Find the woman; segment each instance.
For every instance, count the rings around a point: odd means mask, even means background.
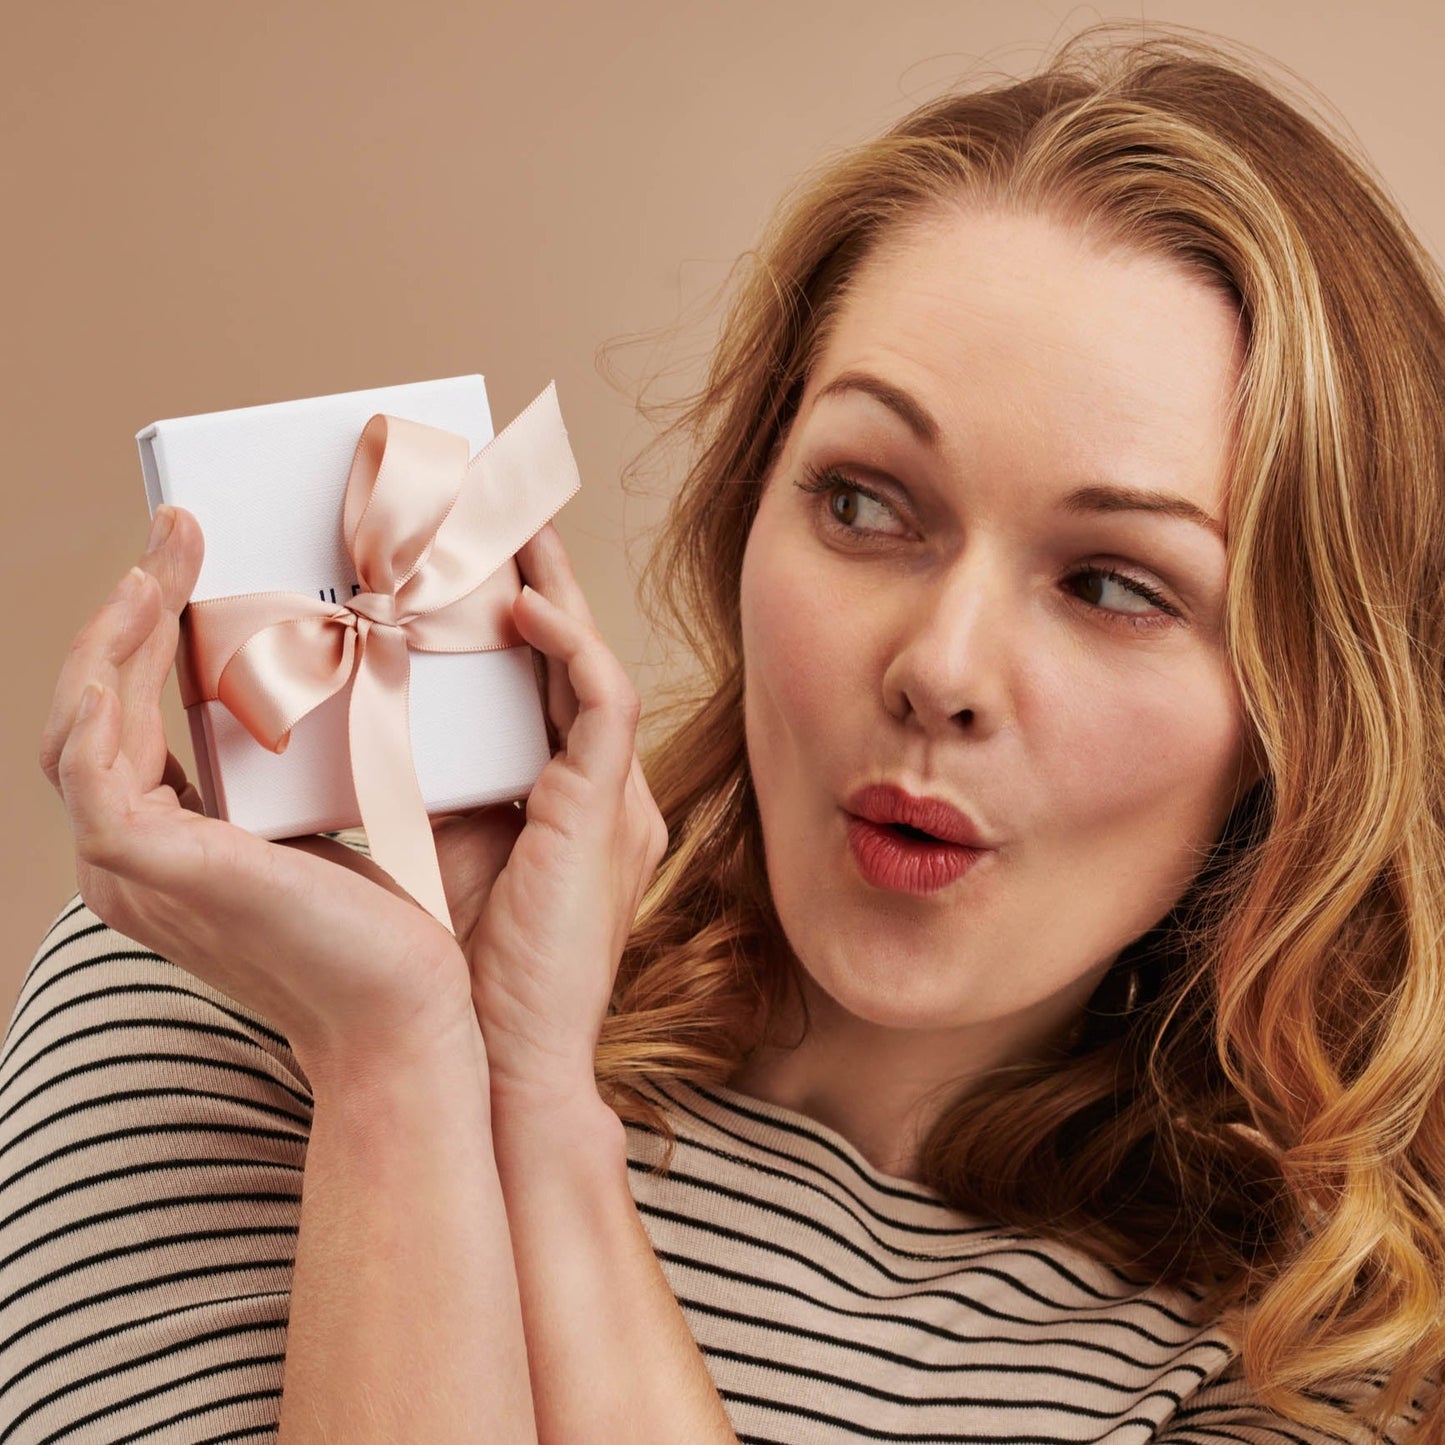
[[[268,844],[186,809],[157,704],[202,543],[187,513],[81,633],[62,671],[41,754],[76,832],[80,893],[54,923],[23,986],[1,1063],[6,1440],[145,1438],[324,1440],[1290,1440],[1443,1438],[1433,1375],[1445,1350],[1440,918],[1445,404],[1445,304],[1426,254],[1358,161],[1221,47],[1084,35],[1033,79],[933,101],[829,167],[782,215],[732,310],[706,385],[682,420],[698,444],[648,579],[701,660],[700,684],[641,768],[636,694],[598,636],[550,526],[522,551],[518,628],[548,658],[548,707],[563,743],[526,804],[436,822],[455,939],[334,837]]]

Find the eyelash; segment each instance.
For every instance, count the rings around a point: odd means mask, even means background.
[[[824,503],[838,491],[852,491],[890,510],[894,510],[886,500],[870,489],[851,480],[836,468],[817,469],[805,465],[806,481],[795,482],[795,486],[804,493],[820,495]],[[1170,618],[1179,619],[1182,615],[1157,590],[1140,580],[1106,567],[1090,565],[1075,570],[1068,579],[1071,583],[1084,577],[1111,580],[1142,597]],[[1086,602],[1089,607],[1109,621],[1142,630],[1150,630],[1168,624],[1164,617],[1121,613]],[[839,521],[824,504],[821,509],[829,527],[842,535],[858,537],[859,530]]]

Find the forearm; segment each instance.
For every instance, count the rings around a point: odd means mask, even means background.
[[[736,1445],[736,1438],[705,1364],[644,1231],[628,1184],[625,1133],[617,1116],[598,1098],[567,1107],[528,1106],[493,1098],[493,1139],[512,1237],[532,1379],[538,1437],[543,1445],[613,1445],[621,1439],[641,1445]]]
[[[283,1445],[391,1445],[403,1440],[435,1445],[532,1445],[537,1440],[512,1246],[492,1147],[486,1069],[479,1030],[472,1039],[459,1032],[457,1044],[388,1069],[373,1056],[358,1068],[308,1072],[316,1101],[303,1181],[301,1219],[293,1280],[278,1441]]]

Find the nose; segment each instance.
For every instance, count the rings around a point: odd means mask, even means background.
[[[1001,568],[979,553],[901,590],[889,654],[882,681],[883,704],[892,717],[929,733],[944,734],[966,728],[975,735],[984,735],[1000,726],[1006,713],[1008,657],[1013,624],[1007,612]]]

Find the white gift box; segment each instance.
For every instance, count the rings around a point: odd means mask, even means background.
[[[342,535],[343,500],[358,438],[369,418],[379,412],[465,435],[472,456],[493,437],[483,376],[468,375],[161,420],[137,433],[150,511],[167,502],[194,514],[204,534],[205,556],[191,600],[278,590],[344,602],[361,589]],[[542,661],[529,645],[455,654],[411,650],[408,711],[414,768],[429,814],[524,798],[550,756],[544,712]],[[356,827],[362,821],[351,774],[348,718],[350,682],[296,723],[285,751],[277,755],[256,741],[220,701],[201,702],[186,709],[205,812],[269,839]]]

